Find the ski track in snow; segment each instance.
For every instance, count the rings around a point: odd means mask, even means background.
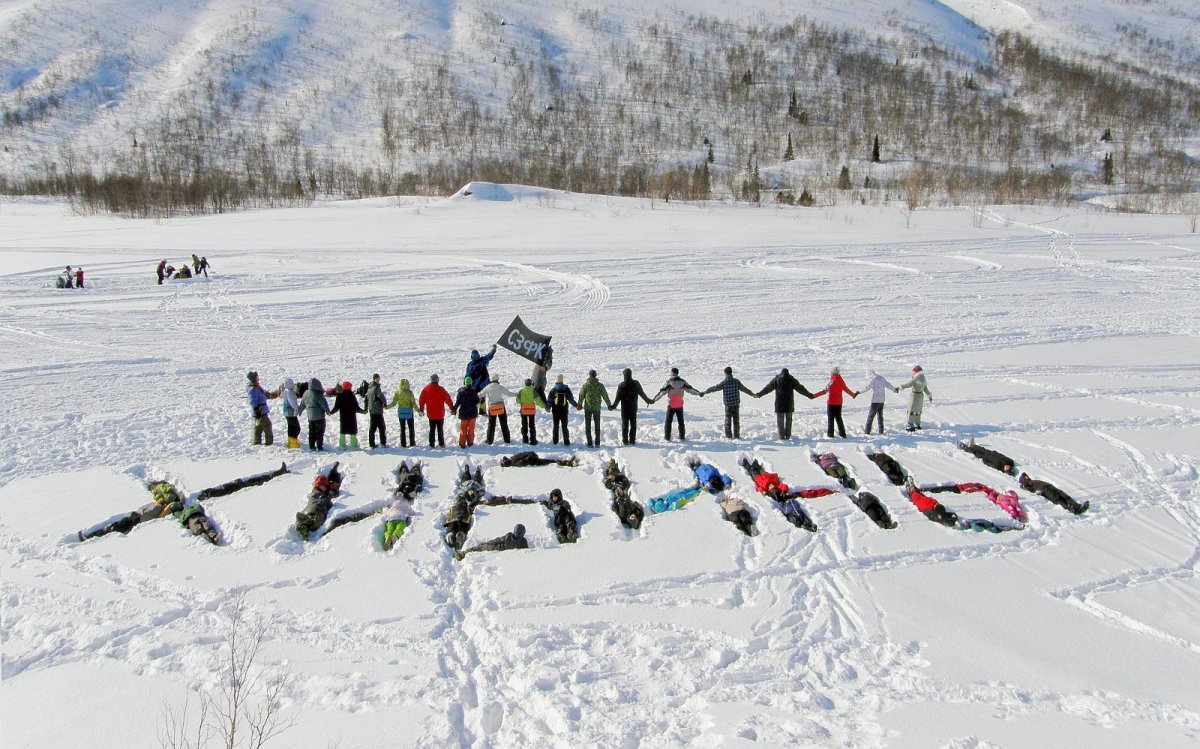
[[[267,233],[205,243],[214,277],[156,286],[152,260],[183,241],[158,224],[130,222],[111,261],[88,264],[90,288],[75,293],[46,288],[61,252],[90,244],[88,232],[60,233],[86,219],[57,216],[33,220],[53,257],[37,267],[3,265],[4,249],[37,250],[38,241],[0,238],[0,368],[18,405],[0,455],[0,556],[6,561],[3,678],[10,704],[47,674],[69,685],[103,663],[187,689],[211,686],[225,603],[237,591],[272,622],[268,668],[294,675],[286,695],[308,737],[369,745],[383,735],[424,747],[718,745],[909,746],[914,735],[897,710],[922,710],[922,726],[940,726],[938,705],[954,705],[979,719],[973,732],[938,734],[944,746],[1018,745],[987,727],[997,720],[1115,730],[1109,745],[1146,726],[1181,745],[1200,737],[1200,699],[1188,692],[1165,698],[1145,682],[1102,680],[1085,686],[1047,670],[1002,671],[1021,655],[963,633],[962,642],[998,650],[957,663],[897,609],[897,599],[925,600],[913,573],[969,590],[959,605],[927,617],[969,616],[988,583],[977,570],[1042,571],[972,623],[1024,629],[1020,612],[1050,603],[1063,632],[1086,628],[1099,650],[1138,644],[1157,663],[1200,674],[1200,630],[1143,602],[1168,585],[1183,611],[1200,609],[1198,475],[1199,271],[1184,240],[1156,233],[1146,218],[981,210],[981,227],[963,226],[964,211],[922,212],[918,222],[936,226],[905,241],[838,234],[848,224],[815,222],[799,242],[790,213],[772,212],[739,242],[705,214],[681,251],[678,219],[663,210],[627,211],[615,219],[603,201],[594,210],[611,249],[549,236],[511,247],[460,238],[411,214],[412,248],[395,246],[392,210],[374,219],[325,207],[319,229],[272,224]],[[560,547],[540,506],[479,511],[469,544],[526,524],[534,550],[452,558],[439,536],[462,453],[423,448],[317,454],[250,447],[242,386],[247,369],[258,369],[269,389],[285,376],[357,382],[378,370],[390,389],[402,375],[419,387],[431,371],[453,384],[470,348],[487,346],[514,314],[555,337],[556,365],[575,389],[590,366],[612,390],[628,364],[653,396],[672,365],[703,390],[728,362],[753,390],[784,366],[814,391],[836,363],[856,389],[870,366],[899,384],[914,360],[925,364],[935,395],[922,433],[897,432],[904,396],[889,396],[887,437],[825,441],[823,407],[801,399],[791,445],[775,441],[771,398],[743,398],[741,443],[722,439],[720,395],[688,399],[688,444],[662,442],[662,403],[641,410],[638,446],[615,448],[617,414],[604,413],[605,450],[582,449],[582,421],[571,418],[579,468],[498,469],[498,458],[520,446],[477,446],[469,456],[495,490],[541,497],[560,484],[580,519],[580,542]],[[1016,456],[1021,467],[1093,503],[1081,518],[1022,491],[1028,528],[998,535],[946,530],[923,518],[860,452],[869,443],[890,451],[918,481],[978,480],[1006,491],[1018,485],[953,448],[967,434]],[[317,468],[340,458],[347,478],[334,512],[383,502],[394,466],[411,455],[427,463],[429,490],[417,498],[418,519],[391,553],[378,552],[373,519],[304,542],[287,529]],[[62,536],[147,502],[139,482],[166,477],[188,492],[275,466],[283,459],[293,474],[204,504],[229,544],[212,549],[164,519],[84,544],[60,545]],[[622,464],[639,502],[689,482],[689,456],[716,463],[755,516],[759,536],[741,535],[707,494],[630,532],[617,522],[600,479],[609,456]],[[901,525],[879,530],[841,493],[804,503],[820,530],[795,529],[750,483],[736,460],[755,455],[797,487],[832,484],[807,454],[831,449]],[[63,742],[56,724],[14,723],[16,707],[4,715],[26,744]],[[960,515],[1000,520],[1003,514],[979,495],[942,495]],[[84,707],[145,716],[136,699],[98,693]],[[501,353],[492,368],[509,387],[528,375],[528,363]],[[847,401],[846,426],[860,436],[865,398]],[[456,222],[480,231],[471,204],[456,205]],[[542,415],[539,452],[558,454]],[[364,243],[328,252],[308,246],[335,247],[352,230]],[[245,230],[274,213],[234,217]]]

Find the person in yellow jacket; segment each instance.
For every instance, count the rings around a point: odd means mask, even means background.
[[[391,408],[396,408],[400,429],[400,441],[401,447],[415,447],[415,433],[414,412],[417,408],[417,399],[413,392],[407,379],[402,379],[393,397],[386,407]]]
[[[545,409],[546,405],[535,389],[531,378],[525,380],[525,386],[517,393],[517,399],[520,409],[522,442],[531,445],[537,445],[535,422],[537,408]]]

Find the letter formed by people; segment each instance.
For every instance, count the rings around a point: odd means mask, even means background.
[[[544,359],[548,360],[551,353],[550,336],[541,335],[530,330],[517,315],[498,341],[498,345],[522,357],[534,362]]]

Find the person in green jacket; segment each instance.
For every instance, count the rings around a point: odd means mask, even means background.
[[[387,407],[391,408],[395,406],[400,428],[400,443],[401,447],[415,446],[415,433],[414,412],[417,408],[417,400],[411,389],[408,379],[402,379],[393,397]]]
[[[517,401],[520,407],[522,443],[536,445],[537,441],[535,423],[536,411],[538,407],[545,409],[546,405],[537,393],[534,387],[532,378],[525,380],[525,386],[517,393]]]
[[[601,437],[600,422],[600,411],[601,401],[611,409],[612,403],[605,387],[598,379],[596,370],[589,370],[588,378],[579,391],[579,399],[583,406],[587,444],[590,448],[600,446]]]

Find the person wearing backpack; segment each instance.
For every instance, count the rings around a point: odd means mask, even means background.
[[[386,407],[390,408],[395,407],[400,429],[400,447],[415,447],[415,435],[414,412],[418,407],[417,399],[410,388],[410,382],[406,379],[402,379],[393,397]],[[430,446],[432,447],[432,434],[431,432]]]
[[[387,399],[383,392],[380,380],[380,375],[376,373],[372,376],[372,381],[366,392],[366,411],[369,416],[369,448],[376,447],[375,438],[378,432],[380,446],[387,447],[386,423],[384,417]]]
[[[559,374],[556,378],[556,383],[549,393],[549,401],[552,415],[553,427],[553,443],[558,444],[560,425],[562,430],[563,444],[570,445],[567,419],[569,412],[569,407],[573,406],[577,411],[581,409],[580,404],[576,401],[570,388],[565,384],[563,375]]]
[[[546,404],[536,392],[532,378],[527,378],[525,382],[525,386],[517,393],[517,400],[520,408],[522,443],[532,445],[537,445],[536,426],[536,414],[537,408],[546,408]]]

